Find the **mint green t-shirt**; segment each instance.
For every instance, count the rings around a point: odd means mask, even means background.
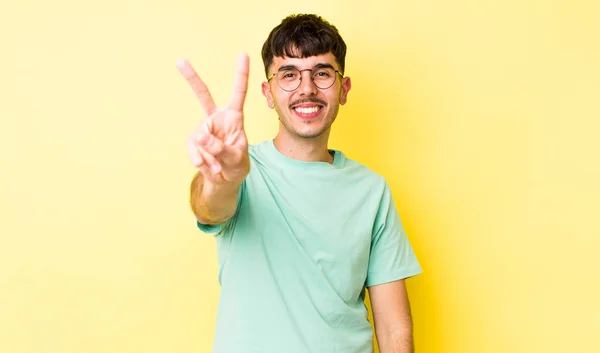
[[[236,213],[228,222],[214,226],[197,224],[203,232],[215,235],[218,251],[220,293],[213,353],[373,353],[372,331],[364,301],[365,287],[411,277],[420,273],[421,269],[404,231],[385,178],[334,150],[334,163],[297,161],[281,154],[270,140],[249,147],[251,170],[240,188]]]

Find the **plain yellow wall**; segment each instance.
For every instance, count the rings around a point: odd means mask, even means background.
[[[396,203],[425,272],[409,282],[418,353],[600,352],[599,207],[600,153],[600,6],[598,1],[336,1],[279,2],[148,0],[116,1],[4,1],[0,8],[0,353],[210,352],[219,290],[214,240],[196,230],[187,202],[188,185],[194,171],[187,159],[184,142],[204,114],[174,65],[179,56],[189,58],[207,82],[219,104],[227,102],[238,51],[251,55],[250,90],[245,108],[247,132],[251,143],[274,137],[277,128],[275,112],[268,110],[259,89],[264,76],[259,50],[270,29],[291,12],[318,12],[338,26],[349,47],[346,74],[354,80],[348,104],[342,108],[330,144],[385,176],[392,187]]]

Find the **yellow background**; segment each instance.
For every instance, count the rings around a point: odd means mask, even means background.
[[[252,143],[273,137],[277,129],[275,113],[267,108],[259,87],[264,78],[259,49],[271,28],[290,12],[318,12],[337,26],[349,46],[346,74],[354,80],[348,104],[342,108],[329,145],[385,175],[425,273],[409,281],[418,353],[600,352],[599,197],[600,3],[596,1],[440,1],[320,1],[288,2],[156,0],[57,1],[4,1],[0,7],[0,353],[210,352],[218,295],[215,241],[197,231],[187,203],[188,186],[194,171],[187,160],[185,140],[204,114],[174,65],[179,57],[188,57],[209,85],[219,105],[228,101],[237,53],[243,50],[251,55],[250,89],[245,110],[248,137]]]

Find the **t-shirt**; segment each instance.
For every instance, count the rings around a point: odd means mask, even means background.
[[[365,287],[411,277],[420,273],[421,269],[403,228],[387,183],[384,178],[336,150],[330,150],[334,157],[333,163],[299,161],[281,154],[275,147],[272,140],[249,146],[251,170],[239,189],[237,209],[233,217],[225,223],[212,226],[197,223],[202,232],[214,234],[217,244],[219,271],[218,278],[221,286],[213,353],[373,353],[372,330],[364,301]]]

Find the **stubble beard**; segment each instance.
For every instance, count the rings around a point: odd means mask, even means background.
[[[329,129],[337,117],[338,109],[328,112],[329,115],[334,114],[333,118],[329,122],[329,120],[319,129],[315,131],[311,131],[307,133],[302,132],[295,128],[290,119],[285,116],[280,110],[276,104],[275,109],[278,115],[278,119],[283,126],[291,135],[305,139],[312,139],[320,137],[324,133]],[[307,122],[304,124],[311,124],[315,122]]]

